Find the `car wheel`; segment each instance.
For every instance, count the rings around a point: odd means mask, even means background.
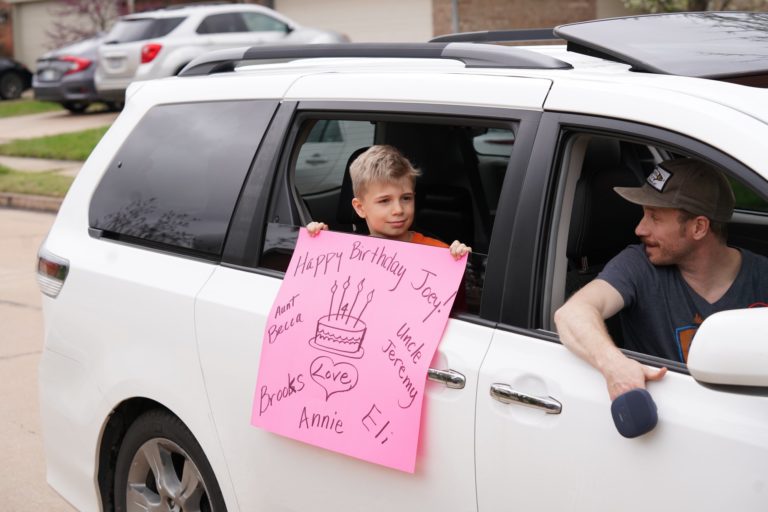
[[[20,97],[24,89],[24,80],[18,73],[12,72],[6,72],[0,76],[0,96],[4,99],[16,99]]]
[[[64,108],[68,110],[69,112],[78,114],[84,112],[88,108],[89,104],[84,102],[67,102],[62,104]]]
[[[198,511],[203,512],[224,512],[226,508],[220,489],[209,463],[199,444],[186,426],[177,418],[166,411],[154,410],[143,414],[128,428],[117,457],[114,486],[115,508],[117,512],[161,511],[178,512]]]
[[[124,107],[124,103],[122,102],[105,102],[106,106],[108,110],[112,112],[116,112],[121,111]]]

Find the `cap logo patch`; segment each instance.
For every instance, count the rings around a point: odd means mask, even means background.
[[[672,174],[661,167],[657,165],[647,178],[647,183],[652,187],[658,191],[662,193],[668,181]]]

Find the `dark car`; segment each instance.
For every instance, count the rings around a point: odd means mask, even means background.
[[[37,60],[35,74],[33,80],[34,97],[39,100],[57,102],[73,113],[82,113],[90,104],[102,101],[97,92],[94,85],[94,72],[96,65],[97,48],[103,39],[103,33],[99,35],[71,44],[45,54]],[[116,108],[120,105],[108,103],[109,108]]]
[[[0,57],[0,98],[5,99],[15,99],[19,98],[23,91],[27,89],[31,86],[32,78],[32,73],[22,64],[10,58],[4,57]]]

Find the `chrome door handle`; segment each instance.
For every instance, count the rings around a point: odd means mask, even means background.
[[[428,379],[434,381],[444,383],[448,388],[457,389],[463,389],[465,386],[466,380],[465,376],[460,373],[450,369],[446,370],[441,370],[430,368],[428,370]]]
[[[518,403],[533,408],[542,409],[549,414],[560,414],[562,410],[562,403],[551,397],[539,397],[530,395],[514,390],[508,384],[493,383],[490,388],[490,395],[495,399],[503,403]]]

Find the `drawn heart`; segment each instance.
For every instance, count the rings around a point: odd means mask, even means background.
[[[354,388],[358,381],[358,372],[356,367],[346,362],[336,363],[329,357],[325,356],[321,356],[313,360],[310,366],[310,374],[312,379],[326,391],[326,402],[332,394],[342,392],[346,392]]]

